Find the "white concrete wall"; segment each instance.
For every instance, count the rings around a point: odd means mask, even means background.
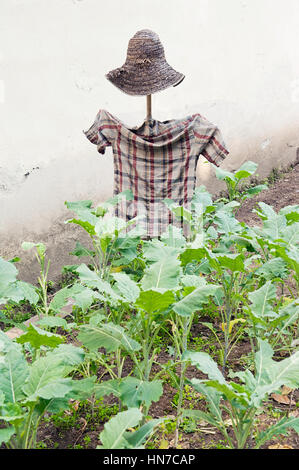
[[[142,124],[146,110],[145,98],[126,95],[113,86],[103,75],[124,63],[129,39],[140,29],[147,28],[154,30],[163,42],[168,62],[187,77],[178,87],[168,89],[153,96],[153,117],[160,120],[183,117],[198,111],[220,127],[231,153],[224,164],[224,168],[235,169],[244,161],[250,159],[260,163],[259,172],[263,176],[273,167],[294,161],[299,143],[299,0],[163,0],[26,0],[0,0],[0,254],[8,256],[19,252],[19,242],[29,238],[37,241],[59,233],[61,238],[70,229],[61,222],[69,216],[64,205],[65,200],[91,199],[98,202],[112,195],[113,175],[111,148],[101,157],[82,133],[92,122],[99,108],[105,108],[130,125]],[[218,187],[210,167],[200,162],[197,181],[212,190]],[[50,246],[56,243],[54,239],[48,239]]]

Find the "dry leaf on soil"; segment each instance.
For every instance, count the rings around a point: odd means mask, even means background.
[[[290,400],[290,399],[287,395],[283,395],[274,393],[272,395],[271,393],[271,398],[275,400],[277,402],[281,404],[289,405],[289,404],[293,405],[297,404],[292,400]]]
[[[268,449],[292,449],[294,448],[288,445],[276,444],[275,444],[273,445],[268,446]]]
[[[285,385],[282,388],[282,392],[281,390],[282,395],[287,395],[293,391],[295,390]]]

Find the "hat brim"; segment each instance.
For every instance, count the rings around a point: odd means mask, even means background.
[[[131,95],[150,95],[171,87],[179,85],[184,79],[185,75],[175,70],[166,62],[162,64],[156,64],[152,66],[142,67],[135,67],[124,64],[123,66],[113,70],[106,75],[106,78],[115,86],[125,93]]]

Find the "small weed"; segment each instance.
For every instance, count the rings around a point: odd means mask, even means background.
[[[207,338],[208,337],[194,336],[190,338],[190,349],[197,351],[202,351],[206,352],[212,356],[212,357],[216,357],[218,353],[217,351],[217,347],[214,341],[213,342],[213,337]]]
[[[183,392],[183,405],[189,407],[187,408],[192,409],[194,408],[194,403],[192,402],[196,401],[197,402],[200,398],[199,394],[191,387],[189,385],[185,385]],[[179,397],[179,392],[177,392],[174,396],[172,402],[173,408],[177,408]]]
[[[4,305],[0,311],[0,323],[4,323],[4,331],[21,323],[31,318],[34,314],[34,313],[28,301],[20,301],[18,304],[12,301],[8,301],[6,305]]]
[[[87,423],[88,428],[92,430],[96,429],[99,423],[108,421],[112,415],[118,414],[118,405],[109,405],[103,406],[103,397],[102,399],[97,400],[92,404],[90,400],[86,400],[81,402],[76,402],[72,403],[69,410],[63,411],[46,417],[44,421],[50,423],[50,422],[61,431],[64,431],[73,428],[80,429],[82,425],[79,417],[84,417],[84,419]]]
[[[36,449],[47,449],[47,445],[46,443],[42,441],[38,441],[36,444]]]

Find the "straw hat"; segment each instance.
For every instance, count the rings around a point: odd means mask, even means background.
[[[126,61],[123,66],[109,72],[106,76],[107,79],[124,92],[130,95],[149,95],[165,89],[171,86],[175,86],[182,82],[185,77],[184,75],[174,70],[167,62],[165,58],[164,49],[158,35],[152,31],[147,29],[143,29],[135,34],[130,40],[128,45]]]

